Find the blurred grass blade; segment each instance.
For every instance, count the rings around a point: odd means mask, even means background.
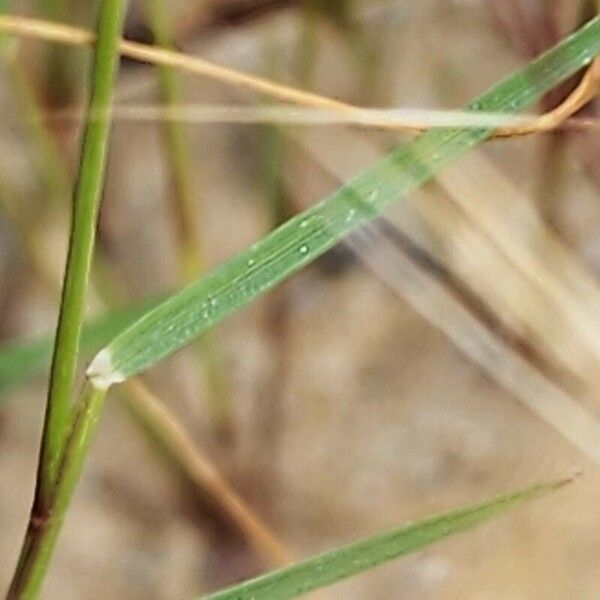
[[[488,501],[445,513],[380,534],[325,553],[291,566],[267,574],[205,597],[204,600],[286,600],[345,579],[389,561],[400,556],[414,552],[441,539],[468,529],[484,521],[499,515],[523,502],[542,496],[568,483],[572,479],[564,479],[559,481],[535,486],[516,492],[500,496]]]
[[[5,393],[45,373],[49,366],[52,355],[54,339],[53,334],[47,334],[28,340],[20,340],[8,343],[0,348],[0,394]],[[82,329],[80,352],[87,356],[97,351],[114,337],[131,325],[149,310],[157,305],[160,300],[154,299],[138,305],[105,314],[86,323]]]
[[[114,106],[110,112],[114,121],[154,122],[159,121],[175,124],[183,123],[190,124],[263,124],[324,126],[331,125],[354,125],[368,127],[422,130],[437,127],[455,127],[475,129],[485,127],[524,126],[535,120],[536,116],[516,116],[501,112],[493,113],[462,110],[435,110],[408,108],[381,109],[363,108],[342,112],[331,109],[296,106],[280,104],[251,106],[173,103],[169,105],[128,103]],[[83,117],[78,109],[54,112],[48,117],[54,121],[69,120],[79,120]]]
[[[322,254],[348,233],[375,216],[400,197],[431,178],[441,167],[484,140],[492,133],[491,129],[441,129],[428,132],[409,144],[394,151],[325,200],[287,222],[257,243],[208,275],[167,300],[110,343],[92,362],[87,373],[96,387],[106,387],[134,375],[184,346],[228,315],[239,309]],[[523,69],[502,81],[469,105],[469,110],[495,112],[516,112],[534,103],[550,90],[590,62],[600,51],[600,19],[596,18]]]

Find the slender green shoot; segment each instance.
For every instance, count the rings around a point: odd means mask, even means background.
[[[6,600],[33,600],[37,598],[50,562],[59,532],[65,517],[72,496],[83,467],[97,418],[100,413],[105,394],[86,383],[81,398],[80,410],[74,421],[71,435],[62,462],[60,478],[57,482],[52,507],[45,513],[30,521],[15,574]]]
[[[32,155],[44,188],[49,195],[51,208],[64,205],[71,192],[71,187],[67,172],[60,158],[60,154],[56,145],[45,125],[36,97],[34,86],[24,71],[22,63],[18,59],[18,40],[8,40],[5,35],[0,35],[0,56],[15,99],[15,105],[26,127],[28,136],[31,141],[33,150]],[[0,14],[5,13],[7,1],[2,1],[0,5]]]
[[[170,66],[158,65],[157,70],[162,101],[167,117],[163,125],[163,133],[165,144],[165,154],[169,163],[170,175],[170,193],[172,211],[178,231],[181,272],[181,281],[186,284],[200,276],[205,267],[201,240],[199,234],[201,227],[197,189],[194,173],[193,159],[189,141],[184,125],[175,118],[183,95],[179,75]],[[231,421],[231,401],[229,387],[222,365],[221,349],[216,336],[212,333],[202,338],[199,350],[207,379],[208,397],[214,425],[217,431],[227,430]],[[164,48],[172,49],[174,45],[174,35],[172,29],[170,15],[165,0],[145,0],[148,17],[157,45]]]
[[[406,554],[412,553],[449,536],[469,529],[487,520],[500,515],[524,502],[529,501],[549,493],[569,483],[572,479],[565,479],[539,485],[497,497],[491,500],[442,514],[364,539],[311,558],[286,568],[281,569],[207,596],[202,600],[287,600],[351,577]]]
[[[45,103],[50,106],[59,107],[67,106],[72,103],[76,89],[76,81],[75,77],[77,72],[76,65],[73,61],[73,54],[66,48],[52,45],[45,49],[42,58],[42,73],[41,90],[45,98]],[[37,0],[39,14],[52,21],[63,22],[72,20],[72,13],[75,8],[75,3],[71,0]]]
[[[199,220],[194,178],[194,167],[188,138],[183,125],[173,118],[167,118],[163,127],[166,155],[170,167],[172,196],[173,213],[177,223],[181,245],[182,278],[187,281],[197,277],[204,267],[198,228]],[[158,46],[171,49],[173,45],[173,34],[171,30],[170,16],[164,0],[145,0],[149,22]],[[162,102],[168,116],[171,107],[181,104],[182,94],[179,76],[172,68],[162,65],[157,67]]]
[[[264,238],[203,278],[168,299],[111,342],[91,363],[87,373],[96,387],[106,387],[133,376],[186,345],[230,314],[241,308],[321,255],[346,235],[379,214],[396,200],[433,177],[437,170],[492,135],[493,129],[439,129],[430,131],[409,144],[394,151],[328,198],[288,221]],[[593,60],[600,51],[600,19],[596,18],[524,68],[498,84],[471,103],[469,110],[515,113],[536,102],[547,92]]]
[[[319,40],[319,11],[313,0],[304,0],[302,7],[302,18],[300,34],[295,55],[295,68],[297,80],[302,83],[305,89],[311,89],[306,84],[310,83],[313,79]]]
[[[50,506],[53,489],[58,477],[62,455],[71,423],[71,403],[85,304],[85,296],[94,247],[96,223],[103,184],[110,125],[108,116],[111,105],[119,60],[118,49],[124,15],[124,0],[105,0],[101,4],[98,31],[98,40],[95,55],[89,109],[91,113],[104,116],[88,121],[83,139],[80,167],[74,195],[71,235],[51,371],[46,414],[38,475],[37,506],[43,512]]]
[[[19,562],[8,595],[9,600],[37,597],[66,508],[66,503],[57,491],[74,487],[70,469],[84,461],[85,446],[78,438],[79,433],[88,431],[93,424],[79,423],[81,416],[89,413],[85,404],[71,433],[69,451],[65,454],[65,448],[73,425],[71,401],[84,311],[85,295],[94,245],[96,221],[104,177],[109,131],[109,117],[89,120],[84,134],[79,174],[74,196],[71,236],[52,365],[45,421],[40,456],[36,494],[29,525]],[[112,100],[119,60],[118,49],[125,9],[124,0],[104,0],[100,7],[98,26],[98,39],[93,68],[89,108],[90,112],[108,115]],[[89,393],[86,397],[93,407],[101,395],[88,386]]]

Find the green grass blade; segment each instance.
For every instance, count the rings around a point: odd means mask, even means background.
[[[281,569],[207,596],[202,600],[286,600],[348,578],[396,558],[416,551],[446,537],[461,532],[498,515],[526,501],[539,497],[557,489],[572,480],[566,479],[560,481],[538,485],[527,489],[496,497],[495,499],[442,514],[383,533],[322,554],[286,568]]]
[[[205,277],[171,297],[110,343],[92,362],[87,373],[96,387],[105,387],[134,375],[187,344],[227,316],[245,305],[324,253],[344,236],[378,214],[400,197],[429,179],[443,166],[487,138],[492,130],[439,129],[430,131],[409,144],[394,151],[328,198],[287,222],[257,243]],[[516,112],[534,103],[545,93],[590,62],[600,51],[600,19],[596,18],[523,69],[504,80],[470,104],[469,109],[479,111]]]
[[[0,403],[2,399],[2,395],[20,386],[45,373],[49,367],[54,343],[54,334],[46,334],[29,340],[20,340],[8,343],[0,348]],[[156,298],[138,305],[105,314],[89,321],[83,326],[80,343],[80,353],[87,357],[96,352],[159,303]]]

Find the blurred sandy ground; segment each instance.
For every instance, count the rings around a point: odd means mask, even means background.
[[[211,438],[205,387],[194,351],[186,351],[148,374],[148,379],[232,481],[299,558],[426,514],[583,468],[584,479],[570,488],[486,526],[327,590],[323,597],[353,599],[594,599],[600,596],[600,515],[597,509],[600,478],[597,467],[499,385],[356,260],[335,275],[321,263],[304,270],[285,286],[289,306],[285,372],[273,373],[280,363],[266,332],[273,296],[259,301],[219,327],[234,396],[234,442],[228,445]],[[230,525],[211,525],[200,502],[163,465],[114,397],[107,407],[89,463],[65,527],[47,583],[44,598],[189,598],[261,568]],[[492,24],[483,0],[366,2],[361,5],[366,43],[377,52],[376,88],[367,89],[340,35],[322,26],[313,88],[365,105],[458,106],[523,62]],[[114,130],[102,230],[135,298],[177,285],[173,233],[164,199],[165,171],[157,126],[120,123]],[[201,234],[210,263],[215,265],[262,235],[269,228],[257,158],[263,134],[259,126],[191,126],[203,220]],[[0,588],[7,584],[26,522],[33,485],[44,393],[42,382],[10,395],[0,412]],[[268,47],[280,47],[283,74],[293,57],[300,24],[293,7],[240,25],[223,27],[189,43],[185,49],[246,71],[268,73]],[[51,328],[55,301],[35,282],[9,225],[0,219],[0,281],[3,335],[10,337]],[[595,277],[600,271],[597,236],[600,219],[598,194],[575,151],[568,151],[559,212],[560,232],[570,253]],[[533,199],[540,180],[540,139],[494,143],[484,152],[522,194]],[[8,171],[25,190],[33,187],[14,119],[3,121],[0,151]],[[306,171],[286,180],[297,206],[309,204],[335,187],[306,162]],[[206,81],[185,79],[189,102],[230,103],[254,99]],[[130,102],[154,100],[154,85],[150,69],[125,69],[119,94]],[[578,378],[578,389],[596,390],[595,356],[587,357]],[[356,133],[382,149],[394,142],[390,135]],[[262,405],[276,376],[280,392],[269,412]],[[291,141],[286,149],[296,174],[303,157]],[[336,128],[320,134],[321,143],[336,148]],[[584,393],[591,416],[598,416],[597,400]],[[8,89],[0,85],[1,102],[8,106]],[[65,239],[57,234],[57,253]]]

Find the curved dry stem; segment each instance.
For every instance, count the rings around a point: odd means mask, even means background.
[[[364,120],[368,109],[296,88],[215,64],[200,58],[171,50],[121,39],[119,49],[122,55],[137,61],[164,66],[207,77],[218,81],[263,94],[281,101],[305,107],[325,109],[345,116],[349,120]],[[490,138],[503,138],[545,132],[558,128],[570,117],[595,97],[599,91],[600,59],[596,59],[577,88],[561,105],[551,111],[524,123],[520,120],[515,124],[499,128]],[[62,24],[12,15],[0,15],[0,32],[35,38],[75,46],[89,46],[95,43],[95,34],[87,30]],[[371,126],[395,131],[422,132],[430,128],[418,120],[379,119]]]
[[[286,565],[292,562],[292,555],[269,528],[233,489],[210,460],[194,442],[166,405],[149,389],[140,380],[133,380],[123,385],[122,398],[134,415],[154,438],[193,486],[197,486],[198,490],[211,496],[231,518],[245,535],[248,541],[267,564],[274,567]],[[55,276],[41,256],[35,249],[39,244],[36,233],[30,230],[27,223],[23,223],[24,245],[38,277],[48,284],[49,289],[58,289],[58,283]],[[8,209],[9,193],[0,194],[0,205]],[[11,212],[10,216],[17,222],[22,220],[17,210]]]
[[[191,147],[186,126],[175,119],[168,118],[163,121],[162,129],[165,157],[169,166],[171,191],[167,194],[179,241],[179,254],[182,283],[187,284],[194,280],[204,269],[205,260],[201,235],[201,205]],[[206,378],[212,424],[216,432],[229,431],[231,422],[231,407],[230,386],[223,367],[218,337],[214,333],[202,339],[197,348]],[[174,44],[170,15],[165,0],[146,0],[145,4],[149,22],[156,42],[163,48],[170,50]],[[183,94],[179,74],[162,64],[156,68],[163,109],[167,115],[174,114]]]
[[[190,55],[167,49],[121,39],[120,48],[121,54],[131,59],[152,64],[165,66],[191,73],[203,75],[216,80],[252,90],[280,100],[300,105],[311,106],[340,110],[356,110],[356,107],[342,102],[295,88],[273,82],[267,79],[239,72]],[[35,38],[75,46],[89,46],[95,43],[96,37],[93,32],[71,26],[18,16],[8,15],[0,15],[0,32]]]
[[[573,115],[595,98],[600,92],[600,58],[597,58],[587,70],[581,81],[574,91],[556,108],[538,117],[532,119],[530,123],[500,128],[495,133],[495,137],[512,137],[550,131],[558,128]]]
[[[263,521],[259,518],[224,478],[209,458],[205,456],[186,431],[161,401],[139,380],[133,379],[122,385],[126,391],[125,400],[129,407],[145,426],[191,482],[198,486],[199,490],[208,491],[240,528],[256,551],[270,564],[277,566],[289,564],[292,560],[291,555]]]

